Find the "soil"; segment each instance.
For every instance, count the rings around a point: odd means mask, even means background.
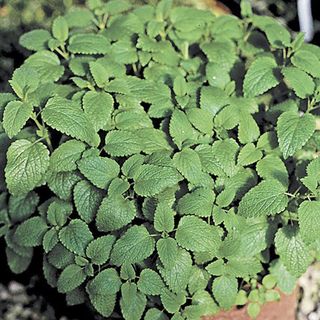
[[[296,320],[297,298],[298,289],[291,295],[287,295],[281,294],[281,298],[280,301],[274,302],[269,302],[264,305],[261,310],[260,314],[256,320]],[[217,315],[213,316],[207,316],[202,318],[202,320],[251,320],[247,313],[246,307],[239,309],[234,309],[230,311],[226,312],[221,312]]]

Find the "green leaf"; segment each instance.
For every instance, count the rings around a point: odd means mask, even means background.
[[[61,227],[65,225],[69,216],[70,216],[73,210],[73,207],[71,203],[58,199],[54,199],[50,204],[47,211],[47,218],[48,222],[54,226],[58,226]]]
[[[177,170],[171,167],[162,167],[154,165],[142,165],[138,171],[135,176],[135,182],[134,189],[136,193],[142,196],[152,196],[158,194],[167,188],[173,186],[178,183],[181,179],[181,177]]]
[[[64,269],[69,265],[74,263],[74,254],[67,250],[62,244],[59,243],[49,252],[48,257],[48,262],[53,266],[58,269]]]
[[[272,155],[268,155],[259,161],[258,162],[256,166],[256,170],[259,176],[264,179],[275,179],[282,183],[285,186],[289,185],[288,184],[288,173],[286,167],[283,162],[278,156],[274,155],[270,154]]]
[[[185,113],[181,111],[175,110],[172,115],[171,117],[169,131],[170,131],[170,135],[172,138],[175,144],[181,149],[183,142],[189,139],[190,139],[194,138],[194,134],[193,129]]]
[[[279,142],[280,150],[282,151],[284,159],[286,159],[290,156],[293,156],[295,152],[303,147],[312,135],[315,129],[315,120],[314,116],[310,114],[306,114],[300,115],[296,112],[292,111],[288,111],[283,113],[278,119],[277,126],[277,133]]]
[[[178,254],[178,246],[176,240],[172,238],[168,237],[168,238],[159,239],[157,242],[156,247],[157,245],[157,250],[161,263],[167,268],[172,268],[174,265],[176,258]]]
[[[277,286],[280,290],[286,294],[291,294],[294,290],[296,288],[296,284],[297,278],[292,275],[291,275],[285,267],[280,259],[276,259],[278,260],[273,260],[269,268],[270,273],[276,278]]]
[[[274,215],[283,211],[286,207],[288,203],[288,197],[285,195],[286,189],[281,183],[276,180],[269,180],[263,181],[249,191],[241,200],[238,209],[238,214],[248,218],[261,216]]]
[[[313,94],[315,87],[315,85],[312,79],[308,74],[301,70],[295,67],[287,67],[282,69],[282,73],[284,77],[285,82],[289,88],[293,89],[293,90],[297,96],[303,99]]]
[[[74,253],[78,255],[85,256],[85,250],[87,246],[93,239],[92,233],[89,228],[85,222],[79,219],[73,219],[69,224],[61,229],[59,233],[59,238],[62,244],[69,250]]]
[[[258,303],[249,303],[248,306],[247,310],[248,314],[251,318],[256,319],[259,314],[260,314],[261,308],[260,304]]]
[[[216,252],[220,244],[220,236],[218,231],[215,227],[208,224],[200,218],[192,216],[186,216],[181,218],[176,232],[176,240],[180,246],[189,250],[199,252],[207,252],[205,251]]]
[[[186,114],[187,114],[188,119],[195,128],[205,134],[211,134],[211,133],[213,129],[213,118],[210,112],[209,111],[197,108],[192,108],[187,110]]]
[[[44,235],[42,244],[45,252],[46,253],[50,252],[59,241],[58,236],[57,230],[54,229],[56,228],[50,228]]]
[[[191,275],[192,275],[192,259],[190,255],[186,250],[179,248],[175,256],[173,261],[170,261],[170,263],[166,263],[163,267],[159,265],[158,268],[161,275],[165,282],[173,293],[178,293],[186,289]]]
[[[32,256],[26,257],[21,256],[16,253],[11,249],[7,247],[5,250],[6,251],[7,261],[8,265],[10,269],[13,273],[18,274],[23,273],[29,266],[31,262],[32,258]]]
[[[225,309],[230,309],[234,304],[237,296],[238,290],[238,282],[236,278],[231,276],[220,276],[213,281],[212,286],[212,292],[214,297],[222,308]]]
[[[104,128],[108,123],[111,118],[111,114],[113,110],[113,99],[111,95],[107,93],[103,92],[99,92],[89,91],[84,95],[83,100],[83,108],[85,113],[90,120],[94,126],[95,130],[97,131]]]
[[[26,220],[27,219],[35,212],[36,208],[39,203],[39,196],[33,191],[32,191],[28,193],[27,194],[15,196],[11,196],[9,199],[8,210],[10,221],[13,223],[21,222]]]
[[[164,312],[159,310],[155,308],[152,308],[148,310],[145,315],[144,320],[167,320],[169,319]]]
[[[9,190],[13,195],[18,195],[25,194],[43,183],[43,178],[49,165],[49,153],[45,145],[39,142],[32,143],[27,140],[21,139],[12,143],[7,152],[7,164],[5,170],[6,183]],[[28,160],[32,158],[32,161]]]
[[[154,250],[154,241],[147,229],[143,225],[139,226],[135,225],[128,229],[125,234],[122,235],[120,239],[118,239],[113,248],[111,255],[111,262],[116,265],[119,266],[125,263],[134,263],[141,262],[152,254]]]
[[[10,139],[11,138],[18,134],[31,116],[32,115],[33,107],[30,103],[24,103],[20,101],[10,101],[6,106],[3,116],[3,127]]]
[[[276,234],[275,241],[276,251],[279,255],[282,262],[287,269],[293,276],[298,277],[302,275],[310,264],[312,260],[312,257],[309,252],[308,248],[301,238],[301,234],[299,233],[298,229],[294,227],[287,226],[278,230]]]
[[[184,148],[182,151],[175,153],[175,154],[173,158],[173,162],[175,166],[178,170],[186,179],[192,183],[198,183],[201,178],[202,171],[202,167],[199,155],[198,156],[197,152],[192,149],[188,148]]]
[[[127,282],[122,285],[121,290],[121,294],[120,305],[123,316],[125,320],[140,320],[145,309],[147,302],[146,296],[142,293],[137,290],[136,284],[129,282]]]
[[[301,49],[302,50],[299,50],[292,56],[291,61],[294,66],[301,69],[314,77],[320,78],[320,62],[318,57],[310,51]]]
[[[52,33],[55,38],[62,42],[64,42],[68,39],[69,29],[67,21],[64,17],[60,16],[54,19],[52,26]]]
[[[109,317],[112,313],[114,309],[116,300],[116,293],[120,290],[121,283],[120,279],[116,270],[112,268],[104,270],[97,275],[93,280],[89,282],[86,288],[90,300],[92,304],[99,313],[105,317]]]
[[[210,86],[206,87],[205,86],[201,88],[200,101],[200,105],[201,109],[207,111],[214,116],[225,106],[229,104],[229,98],[225,92],[222,89]]]
[[[81,173],[94,185],[99,188],[103,189],[107,189],[113,179],[117,177],[120,172],[120,167],[116,161],[106,157],[94,156],[85,157],[78,161],[78,166]]]
[[[238,156],[238,164],[242,166],[247,166],[256,162],[261,159],[263,155],[261,151],[257,148],[255,146],[253,143],[248,143],[250,144],[246,144],[241,150]]]
[[[106,152],[113,156],[127,156],[138,153],[142,150],[142,144],[139,138],[135,133],[130,131],[124,130],[116,130],[108,132],[106,137],[106,141],[105,148]]]
[[[74,188],[74,200],[75,206],[79,215],[85,222],[89,223],[93,220],[96,213],[102,200],[103,196],[102,191],[98,189],[85,180],[82,180],[77,183]]]
[[[174,227],[174,217],[175,213],[172,209],[167,203],[162,202],[157,205],[157,206],[154,217],[154,228],[159,232],[169,232],[173,231]]]
[[[320,201],[305,201],[300,204],[298,211],[299,220],[299,224],[301,236],[306,243],[312,243],[317,241],[320,230]]]
[[[320,158],[318,157],[310,162],[307,167],[306,172],[307,170],[307,176],[301,179],[301,180],[306,187],[315,194],[317,194],[318,190],[317,192],[318,185],[320,181]]]
[[[25,60],[24,65],[28,66],[36,70],[40,78],[41,82],[54,82],[60,79],[64,72],[64,67],[60,63],[58,56],[52,52],[45,50],[36,53],[32,55]]]
[[[29,247],[33,247],[41,245],[43,237],[46,232],[48,228],[48,227],[45,221],[42,217],[32,217],[25,221],[17,227],[17,228],[14,235],[14,240],[19,244],[23,246]]]
[[[76,162],[80,159],[82,154],[86,150],[86,145],[78,140],[71,140],[67,141],[62,144],[56,149],[55,149],[50,158],[50,169],[57,172],[64,172],[76,170],[77,166]]]
[[[47,30],[41,29],[36,29],[22,35],[19,40],[19,44],[29,50],[38,51],[47,49],[47,43],[50,38],[51,40],[51,36],[50,34]]]
[[[167,289],[164,289],[162,293],[160,299],[161,297],[161,302],[164,307],[166,311],[172,314],[177,312],[181,309],[179,308],[186,303],[186,297],[185,292],[181,291],[176,294]],[[184,318],[176,318],[172,317],[171,319],[176,319],[180,320]]]
[[[107,84],[109,76],[110,76],[107,69],[105,68],[103,64],[98,62],[99,61],[91,61],[90,63],[89,61],[89,66],[90,72],[95,82],[99,88],[102,88]],[[90,93],[99,93],[93,91]]]
[[[165,286],[162,279],[161,278],[158,273],[150,269],[145,269],[141,272],[139,280],[137,284],[139,290],[143,293],[147,295],[160,295]]]
[[[182,215],[194,215],[202,217],[210,217],[212,213],[213,203],[215,198],[215,194],[212,190],[204,188],[198,188],[193,191],[185,195],[179,199],[177,209],[178,213]]]
[[[58,279],[57,286],[58,292],[62,293],[66,293],[71,291],[78,287],[85,281],[86,277],[86,275],[82,267],[79,266],[75,264],[71,264],[64,269],[60,275]]]
[[[266,92],[270,89],[273,88],[279,84],[278,80],[274,74],[274,70],[277,66],[277,65],[274,59],[270,57],[260,57],[253,62],[250,66],[245,76],[243,87],[243,92],[246,97],[255,97],[262,94]]]
[[[108,196],[104,198],[100,206],[97,214],[96,221],[97,229],[101,232],[105,232],[117,230],[127,225],[135,218],[136,214],[136,209],[135,202],[129,200],[120,195],[117,194],[113,196]]]
[[[269,42],[270,43],[272,47],[279,48],[289,47],[291,42],[291,36],[289,32],[286,28],[276,21],[275,22],[271,24],[267,24],[263,29],[265,32]]]
[[[102,236],[98,238],[97,238],[90,242],[86,249],[86,254],[89,259],[90,257],[91,263],[92,263],[96,265],[102,265],[108,261],[113,245],[114,244],[116,239],[115,236],[111,235],[106,235],[108,236]]]
[[[110,50],[110,44],[107,38],[101,35],[97,34],[75,34],[70,38],[69,43],[68,49],[71,53],[86,54],[92,55],[93,54],[105,54],[109,52]]]
[[[19,98],[23,100],[27,98],[27,95],[35,91],[37,88],[39,84],[39,77],[37,73],[34,69],[24,65],[14,71],[12,78],[9,82],[12,88],[15,92]]]
[[[46,105],[41,114],[43,119],[46,124],[55,129],[74,138],[76,138],[87,143],[92,146],[98,146],[100,139],[93,127],[90,121],[85,114],[77,104],[69,100],[57,96],[49,99]]]

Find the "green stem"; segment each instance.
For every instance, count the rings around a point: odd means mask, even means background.
[[[45,140],[48,146],[50,151],[52,152],[53,148],[52,149],[52,145],[47,129],[46,131],[46,127],[39,122],[35,113],[32,113],[32,117],[31,115],[32,120],[33,120],[40,131],[44,133],[44,137],[40,138]]]

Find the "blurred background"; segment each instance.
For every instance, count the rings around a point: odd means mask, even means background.
[[[0,92],[9,90],[8,82],[14,69],[20,66],[24,60],[30,53],[23,49],[18,43],[19,35],[36,28],[49,27],[53,19],[67,10],[74,5],[83,5],[86,0],[0,0]],[[40,320],[65,320],[74,319],[74,311],[63,307],[64,301],[62,297],[52,290],[38,282],[30,276],[30,280],[26,282],[27,275],[22,278],[16,277],[17,282],[12,282],[4,261],[0,258],[0,267],[3,284],[0,283],[0,320],[25,320],[29,319]],[[297,320],[320,320],[320,265],[311,266],[306,274],[300,281],[301,290],[297,315]],[[254,11],[258,14],[276,17],[281,23],[287,25],[294,33],[300,30],[297,6],[297,0],[251,0]],[[219,14],[231,13],[240,16],[240,0],[174,0],[175,5],[182,4],[197,7],[203,9],[210,9]],[[315,44],[320,45],[320,12],[316,5],[320,0],[311,0],[314,34],[310,41]],[[86,309],[82,309],[77,312],[82,315],[79,319],[91,319]],[[159,2],[156,0],[130,0],[135,3],[140,4]],[[55,313],[58,305],[60,314]]]

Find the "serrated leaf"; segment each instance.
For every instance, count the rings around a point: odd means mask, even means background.
[[[187,285],[188,285],[189,279],[192,273],[192,260],[190,254],[186,250],[179,248],[175,256],[175,260],[169,262],[171,263],[166,263],[163,267],[159,265],[158,268],[161,275],[165,282],[173,293],[178,293],[186,289]]]
[[[6,105],[3,116],[3,127],[10,139],[16,135],[20,132],[22,128],[30,117],[32,115],[33,107],[30,103],[24,103],[20,101],[11,101]]]
[[[301,69],[314,77],[320,78],[320,63],[319,59],[316,55],[311,52],[307,50],[302,49],[300,50],[299,50],[292,56],[291,61],[294,66]]]
[[[32,258],[32,256],[28,257],[24,257],[17,254],[14,251],[7,247],[5,250],[6,254],[7,260],[8,265],[11,271],[16,274],[19,274],[25,271],[29,266],[31,262]]]
[[[142,165],[138,171],[135,176],[135,182],[134,189],[136,193],[142,196],[152,196],[158,194],[167,188],[173,186],[178,183],[181,179],[181,177],[177,170],[171,167],[162,167],[154,165]]]
[[[276,251],[279,255],[282,262],[289,272],[294,276],[298,277],[302,275],[310,264],[312,260],[312,256],[310,254],[306,244],[302,240],[301,235],[298,229],[294,227],[287,226],[278,230],[275,239],[275,243]]]
[[[170,121],[170,125],[169,129],[170,135],[172,138],[175,144],[181,149],[183,142],[194,137],[193,129],[185,113],[181,111],[177,110],[175,110],[172,115]]]
[[[277,65],[274,59],[269,57],[260,57],[253,62],[250,66],[246,74],[244,79],[243,90],[245,97],[254,97],[262,94],[266,92],[270,89],[278,85],[279,81],[274,74],[274,70],[277,66]]]
[[[197,152],[192,149],[188,148],[184,148],[182,151],[175,153],[174,157],[173,158],[173,162],[175,166],[178,170],[186,179],[192,183],[197,183],[201,178],[202,171],[202,167],[199,155],[198,156]]]
[[[82,267],[79,266],[75,264],[71,264],[64,269],[60,275],[58,279],[57,286],[58,292],[62,293],[66,293],[71,291],[78,287],[85,281],[86,277],[86,275]]]
[[[32,215],[35,211],[40,199],[36,192],[32,191],[24,195],[12,196],[9,198],[8,209],[8,214],[9,212],[8,219],[13,223],[24,221]]]
[[[156,244],[157,250],[161,263],[167,268],[172,268],[174,265],[176,258],[178,254],[178,246],[176,240],[172,238],[168,237],[168,238],[159,239]]]
[[[16,230],[14,236],[15,241],[19,244],[28,247],[32,247],[41,245],[43,237],[48,228],[48,227],[45,221],[42,217],[32,217],[20,224]]]
[[[106,139],[106,143],[105,148],[106,152],[113,156],[127,156],[138,153],[142,150],[142,144],[139,138],[134,132],[125,130],[115,130],[107,133]]]
[[[48,257],[48,262],[56,268],[59,269],[64,269],[69,265],[74,263],[74,254],[72,253],[68,250],[60,243],[58,243],[49,253],[47,257]]]
[[[186,216],[181,218],[175,236],[177,241],[180,246],[189,250],[197,252],[207,252],[205,251],[216,252],[220,244],[220,236],[217,229],[215,227],[208,224],[200,218],[192,216]]]
[[[211,133],[213,129],[213,118],[210,112],[209,111],[198,108],[192,108],[187,110],[186,114],[187,114],[188,119],[194,127],[200,131],[205,134],[211,134]]]
[[[33,143],[27,140],[21,139],[12,143],[7,152],[7,164],[5,170],[6,183],[9,190],[13,195],[24,194],[30,191],[38,185],[42,184],[44,175],[46,172],[49,165],[49,153],[45,145],[39,142]],[[32,162],[28,160],[32,158]]]
[[[318,238],[319,233],[320,229],[320,201],[303,201],[298,208],[299,224],[301,236],[306,243],[311,243],[315,242]]]
[[[118,164],[115,160],[106,157],[94,156],[85,157],[78,161],[78,167],[81,173],[94,185],[99,188],[103,189],[107,189],[113,179],[117,177],[120,172],[120,168]]]
[[[89,145],[96,146],[99,144],[100,139],[93,127],[90,121],[85,114],[78,105],[71,101],[57,96],[49,99],[45,107],[42,112],[42,118],[46,124],[55,129],[59,131],[72,137],[88,143]]]
[[[220,276],[213,281],[212,286],[212,292],[214,297],[222,308],[225,309],[230,309],[235,302],[238,290],[238,282],[236,278],[231,276]]]
[[[68,39],[69,29],[67,21],[63,16],[58,16],[60,17],[55,18],[52,25],[52,33],[55,38],[62,42],[66,41]]]
[[[310,114],[306,114],[300,115],[296,112],[292,111],[284,112],[278,119],[277,126],[277,134],[279,142],[280,149],[283,153],[283,157],[286,159],[290,156],[294,155],[294,153],[306,144],[306,143],[312,135],[315,129],[315,120],[314,116]]]
[[[118,266],[124,263],[134,263],[141,262],[152,254],[154,250],[154,241],[147,229],[143,226],[133,226],[127,230],[125,234],[122,235],[120,239],[118,239],[113,248],[111,255],[111,262]]]
[[[287,84],[289,88],[293,89],[296,95],[302,99],[303,99],[313,94],[315,87],[313,80],[308,74],[301,70],[295,67],[287,67],[282,69],[282,75],[283,73],[285,83]]]
[[[144,320],[167,320],[169,319],[164,312],[159,310],[156,308],[152,308],[148,310],[145,315]]]
[[[106,235],[108,236],[102,236],[98,238],[97,238],[90,242],[86,249],[86,254],[89,259],[90,257],[91,263],[98,265],[102,265],[108,261],[113,245],[114,244],[116,239],[115,236],[111,235]]]
[[[267,24],[263,29],[265,32],[269,42],[273,47],[277,48],[281,48],[290,46],[291,40],[291,36],[289,32],[286,28],[276,21],[275,22],[271,24]]]
[[[161,297],[161,302],[163,305],[166,311],[172,314],[178,312],[180,308],[186,301],[186,297],[185,292],[181,291],[176,294],[167,289],[164,289],[162,293],[160,299]],[[170,319],[179,320],[183,319],[183,318],[174,316]]]
[[[52,52],[45,50],[36,53],[32,55],[25,60],[24,65],[34,68],[37,72],[42,83],[43,82],[54,82],[60,79],[64,72],[64,67],[60,63],[58,56]]]
[[[85,180],[82,180],[77,183],[74,188],[74,198],[75,206],[79,215],[85,222],[89,223],[93,220],[96,213],[102,200],[103,196],[102,191],[98,189]]]
[[[177,209],[178,213],[182,215],[194,215],[202,217],[210,217],[212,213],[213,204],[215,197],[214,193],[212,190],[205,188],[197,188],[197,189],[187,194],[180,198],[178,202]]]
[[[57,172],[64,172],[76,170],[77,166],[76,162],[80,159],[82,154],[86,150],[86,145],[78,140],[71,140],[67,141],[62,144],[56,149],[55,149],[50,158],[50,169]]]
[[[210,87],[212,86],[205,87],[205,86],[201,88],[200,101],[200,105],[201,109],[202,109],[209,112],[212,116],[215,116],[222,108],[228,104],[229,104],[229,98],[225,92],[221,89],[216,87]]]
[[[122,285],[121,290],[121,294],[120,305],[123,316],[125,320],[140,320],[145,309],[147,302],[146,296],[142,293],[137,290],[136,284],[129,282],[127,282]]]
[[[158,273],[150,269],[145,269],[141,272],[139,280],[137,284],[139,290],[143,293],[147,295],[160,295],[165,286],[163,282],[163,281]]]
[[[157,205],[157,207],[154,216],[154,228],[159,232],[169,232],[173,231],[174,227],[174,217],[175,213],[172,209],[167,203],[162,202]]]
[[[111,118],[111,114],[113,110],[113,100],[112,96],[107,93],[103,92],[97,92],[89,91],[84,95],[83,100],[83,107],[84,111],[93,124],[96,131],[103,129]]]
[[[73,207],[71,203],[58,199],[54,199],[50,204],[48,207],[47,214],[47,218],[48,222],[54,226],[58,226],[60,227],[64,226],[67,221],[68,217],[69,217],[73,210]]]
[[[45,252],[46,253],[50,252],[59,241],[58,236],[57,230],[54,229],[54,228],[50,228],[44,235],[42,244]]]
[[[61,229],[59,233],[59,238],[61,242],[67,249],[76,254],[83,256],[85,255],[85,250],[88,244],[93,240],[93,236],[90,230],[85,222],[79,219],[73,219],[69,224]]]
[[[251,164],[256,162],[261,159],[263,155],[261,151],[255,147],[253,143],[248,143],[250,144],[246,144],[241,150],[238,156],[238,164],[242,166],[247,166]]]
[[[238,209],[238,214],[247,218],[254,217],[272,215],[279,213],[285,209],[288,203],[288,198],[286,194],[285,195],[286,189],[281,183],[276,180],[270,180],[272,179],[261,182],[247,193],[245,195],[241,200]]]
[[[256,170],[259,176],[264,179],[275,179],[282,183],[285,186],[289,185],[288,184],[288,173],[286,168],[283,162],[278,156],[274,155],[267,155],[267,156],[260,160],[256,165]]]
[[[110,44],[107,38],[101,35],[97,34],[75,34],[70,38],[69,43],[68,49],[71,53],[88,54],[105,54],[109,52],[110,48]]]
[[[22,35],[19,40],[19,44],[29,50],[38,51],[47,49],[47,43],[50,38],[51,40],[51,36],[50,34],[47,30],[41,29],[36,29]]]
[[[39,84],[39,76],[37,72],[32,68],[25,65],[24,65],[14,71],[13,75],[11,80],[9,81],[10,85],[15,92],[18,97],[23,100],[27,98],[28,95],[36,90]]]
[[[135,218],[136,214],[136,207],[134,202],[124,198],[123,196],[117,194],[113,196],[108,196],[104,198],[100,206],[97,214],[96,221],[97,229],[101,232],[105,232],[117,230],[127,225]]]

